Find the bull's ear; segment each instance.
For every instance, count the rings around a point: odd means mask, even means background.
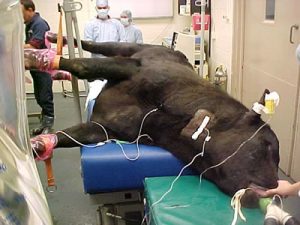
[[[210,112],[206,110],[202,109],[199,109],[194,115],[194,116],[184,128],[182,129],[181,134],[181,135],[187,137],[192,138],[192,136],[197,130],[202,123],[205,117],[206,116],[210,117],[210,120],[207,126],[205,127],[210,128],[214,123],[214,115]]]
[[[262,114],[258,114],[253,108],[248,111],[250,112],[247,112],[245,116],[246,118],[253,117],[260,117],[261,115]],[[265,89],[259,101],[258,102],[260,105],[265,106],[265,98],[266,94],[268,94],[271,92],[267,89]]]
[[[270,91],[267,89],[265,89],[262,96],[261,97],[258,103],[259,103],[265,106],[265,98],[266,94],[270,94]]]

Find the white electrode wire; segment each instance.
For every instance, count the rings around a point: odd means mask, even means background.
[[[93,123],[101,127],[103,130],[105,134],[106,138],[106,140],[109,140],[108,134],[104,126],[101,124],[97,122],[93,121],[90,122]]]
[[[141,225],[142,225],[146,222],[148,221],[146,221],[147,219],[147,214],[148,214],[150,213],[145,213],[145,214],[142,221],[141,220]],[[150,224],[150,216],[149,218],[149,222],[147,223],[145,224]]]
[[[161,198],[152,204],[151,207],[152,208],[156,205],[160,203],[172,190],[175,183],[180,177],[185,169],[191,165],[195,160],[197,157],[202,156],[202,152],[194,156],[194,157],[191,162],[182,168],[180,172],[177,176],[173,181],[171,184],[170,188],[161,196]]]
[[[137,149],[137,154],[134,158],[130,158],[126,153],[124,149],[124,148],[119,140],[113,139],[111,140],[115,141],[115,142],[120,148],[125,158],[130,161],[137,161],[135,160],[139,159],[140,155],[140,150],[138,142],[139,139],[143,137],[149,137],[147,138],[151,137],[147,134],[145,134],[138,136],[138,137],[134,142],[126,143],[123,144],[131,144],[136,143]]]
[[[108,142],[110,142],[110,140],[108,136],[108,134],[104,126],[97,122],[93,121],[90,122],[93,123],[101,127],[104,132],[106,137],[106,141],[97,143],[96,145],[86,145],[78,141],[70,135],[63,131],[58,131],[55,133],[60,133],[64,135],[77,144],[83,147],[91,148],[95,148],[99,146],[101,146]]]
[[[156,205],[160,203],[172,190],[175,183],[180,177],[185,169],[187,168],[194,163],[194,162],[199,156],[203,157],[204,152],[204,148],[205,144],[208,140],[207,139],[209,136],[209,131],[206,127],[207,134],[206,138],[204,140],[202,150],[200,153],[196,154],[190,162],[191,163],[189,163],[183,167],[177,176],[173,181],[171,184],[170,188],[162,195],[160,199],[153,203],[150,208],[151,209]]]
[[[100,142],[95,145],[86,145],[78,141],[74,138],[68,134],[63,131],[58,131],[55,133],[60,133],[64,135],[77,144],[83,147],[90,148],[95,148],[101,146],[110,141],[109,139],[103,142]]]
[[[153,141],[153,139],[147,134],[143,134],[139,136],[133,141],[131,142],[126,142],[123,144],[133,144],[137,142],[139,138],[140,139],[142,137],[146,137],[150,140]]]
[[[140,156],[139,139],[143,137],[150,137],[151,141],[152,140],[150,136],[147,134],[145,134],[141,135],[141,134],[145,119],[152,113],[157,111],[158,109],[159,108],[154,108],[156,109],[153,109],[146,114],[145,115],[142,120],[139,130],[138,136],[136,140],[132,142],[131,142],[127,144],[132,144],[136,142],[137,150],[137,154],[134,158],[130,158],[126,153],[121,143],[117,140],[115,140],[117,145],[120,147],[122,152],[126,159],[130,161],[134,161],[138,160]]]
[[[234,216],[231,225],[236,225],[238,217],[239,216],[245,223],[246,221],[246,219],[241,210],[241,200],[244,195],[248,189],[249,190],[251,189],[249,188],[245,188],[247,189],[242,189],[236,192],[234,196],[232,197],[231,202],[231,207],[232,207],[234,211]]]
[[[205,148],[206,142],[208,142],[209,141],[211,137],[210,136],[210,131],[206,128],[203,129],[207,132],[207,135],[202,146],[202,150],[201,154],[202,152],[202,157],[203,157],[205,152]]]
[[[112,141],[116,143],[120,148],[124,156],[127,160],[133,161],[137,160],[140,156],[139,139],[143,137],[147,137],[151,139],[152,141],[152,138],[147,134],[145,134],[141,135],[141,134],[145,119],[152,113],[157,111],[158,109],[159,108],[155,108],[150,111],[144,116],[139,129],[138,137],[132,142],[128,142],[128,144],[131,144],[136,143],[137,149],[137,154],[134,158],[130,158],[126,153],[120,141],[116,139],[109,139],[108,133],[103,125],[97,122],[93,121],[90,122],[93,123],[101,127],[105,133],[106,139],[105,141],[97,143],[96,145],[86,145],[78,141],[70,135],[63,131],[58,131],[55,133],[60,133],[64,135],[77,144],[83,147],[91,148],[95,148],[103,145]]]
[[[251,137],[246,140],[241,143],[235,152],[234,152],[229,156],[219,163],[204,170],[200,175],[200,182],[201,184],[203,174],[207,172],[207,171],[220,166],[225,163],[230,159],[235,156],[244,145],[254,138],[261,129],[268,124],[268,123],[271,119],[271,116],[267,121],[253,133]]]
[[[233,220],[231,224],[232,225],[236,225],[238,217],[239,216],[245,223],[246,221],[246,219],[241,210],[241,200],[243,196],[246,192],[247,190],[251,190],[251,188],[245,188],[247,189],[242,189],[236,192],[234,196],[232,197],[231,201],[231,205],[234,211],[234,215]],[[283,203],[280,195],[277,194],[273,196],[273,202],[277,196],[278,197],[280,201],[280,205],[281,211],[280,210],[281,216],[280,218],[283,218],[284,211],[283,210]]]
[[[39,160],[42,160],[42,158],[39,154],[35,148],[36,147],[32,147],[32,149],[34,152],[36,156]]]
[[[140,136],[143,126],[145,119],[152,113],[157,111],[158,109],[159,108],[154,108],[156,109],[153,109],[146,114],[145,115],[141,123],[139,131],[138,136]]]

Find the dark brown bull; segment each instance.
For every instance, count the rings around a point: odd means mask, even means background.
[[[211,117],[207,127],[212,139],[206,143],[204,156],[197,158],[192,167],[200,173],[210,167],[218,164],[231,155],[238,149],[240,150],[223,164],[204,173],[204,177],[212,181],[224,192],[232,196],[237,191],[243,188],[252,187],[252,191],[248,191],[243,199],[247,206],[255,206],[259,195],[261,191],[259,187],[272,188],[277,186],[277,172],[279,160],[279,144],[276,136],[269,126],[264,124],[259,115],[248,109],[242,104],[225,93],[215,88],[196,74],[183,53],[160,46],[128,44],[129,43],[102,43],[82,42],[83,48],[91,52],[105,55],[109,58],[58,59],[57,69],[66,70],[81,79],[93,80],[98,79],[108,79],[108,84],[96,100],[91,120],[102,124],[108,132],[109,138],[132,141],[137,138],[142,120],[147,113],[153,109],[158,109],[146,118],[141,133],[150,135],[152,143],[145,139],[140,140],[166,149],[187,164],[195,155],[202,151],[203,142],[208,133],[206,129],[195,141],[190,137],[196,131],[206,114]],[[86,122],[64,130],[77,140],[85,144],[96,143],[107,140],[105,134],[99,126],[91,122]],[[52,62],[38,52],[26,52],[25,57],[25,64],[27,68],[46,69],[54,68]],[[78,145],[59,132],[53,147],[73,147]],[[36,137],[33,141],[33,145],[37,146],[40,152],[45,151],[44,146],[40,141],[46,139]],[[252,139],[248,140],[259,128],[261,128]]]

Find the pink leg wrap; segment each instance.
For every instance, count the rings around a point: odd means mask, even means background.
[[[51,70],[53,66],[53,62],[56,55],[56,50],[52,49],[24,49],[24,58],[25,68],[29,70],[34,70],[34,69],[38,70],[43,71]]]
[[[43,161],[51,157],[54,149],[57,144],[57,138],[56,134],[42,134],[30,139],[32,149],[36,155],[36,160],[41,160]]]

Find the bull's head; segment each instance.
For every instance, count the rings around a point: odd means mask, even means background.
[[[202,122],[204,117],[207,115],[211,118],[207,128],[209,129],[212,139],[206,144],[204,158],[200,160],[193,166],[200,172],[206,171],[203,176],[212,181],[224,192],[232,196],[237,191],[244,188],[251,188],[242,199],[243,205],[249,207],[253,207],[257,206],[258,198],[263,195],[265,189],[273,188],[277,186],[278,175],[279,151],[279,144],[276,136],[269,126],[262,121],[259,115],[252,110],[246,112],[233,124],[228,129],[220,129],[218,126],[218,119],[211,113],[205,110],[199,110],[191,121],[182,131],[182,135],[191,137],[192,134]],[[199,137],[195,143],[198,147],[196,148],[201,148],[206,135],[204,131]],[[218,164],[224,161],[224,163],[214,168],[208,169],[210,167]],[[259,103],[264,103],[262,98]],[[265,91],[264,95],[269,92]]]

